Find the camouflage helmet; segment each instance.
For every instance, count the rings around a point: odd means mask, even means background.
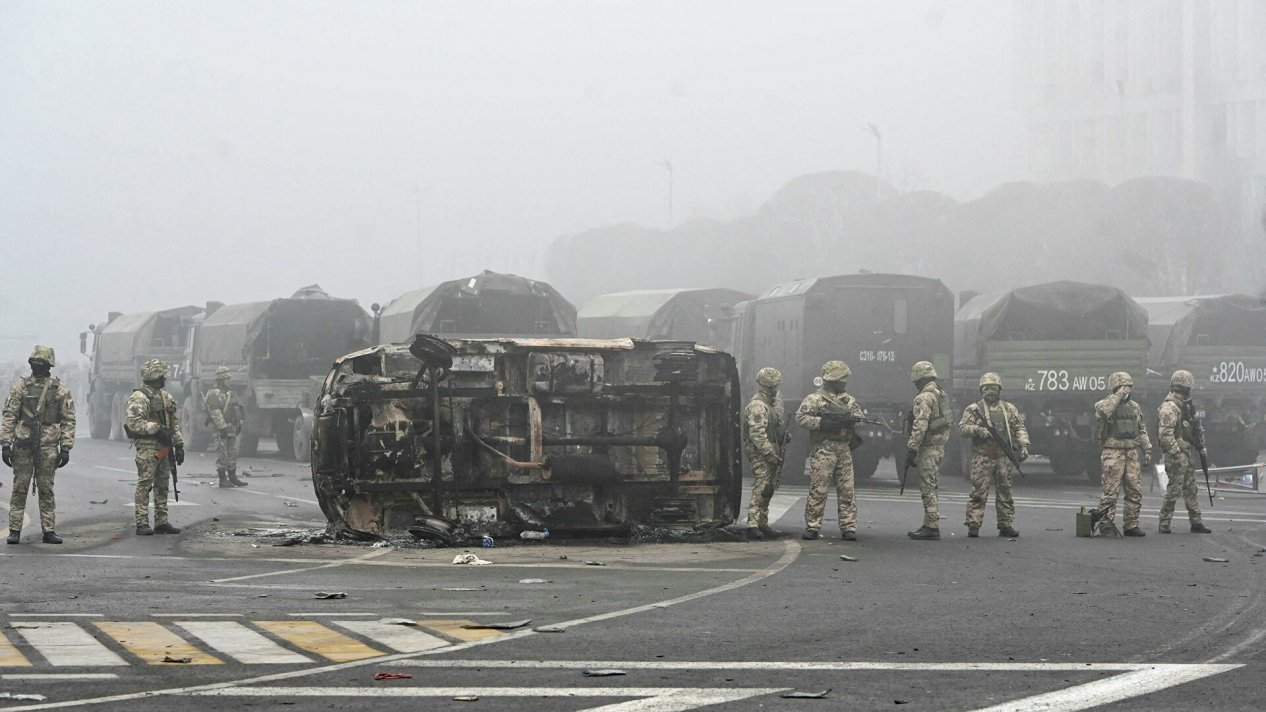
[[[28,363],[42,362],[50,368],[56,365],[54,350],[52,347],[44,345],[35,345],[28,359]]]
[[[1194,387],[1194,375],[1189,371],[1180,369],[1173,373],[1170,382],[1171,386],[1183,387],[1189,389]]]
[[[143,365],[141,371],[142,379],[145,381],[155,380],[162,377],[165,377],[168,372],[168,367],[163,361],[156,359],[151,359]]]
[[[231,378],[232,372],[228,367],[222,366],[217,368],[215,372],[215,376],[217,380]]]
[[[824,381],[845,381],[851,374],[851,370],[844,361],[838,360],[828,361],[823,365],[821,379]]]
[[[986,372],[981,377],[979,381],[979,388],[983,391],[984,387],[991,385],[996,386],[1000,389],[1002,388],[1002,382],[999,374],[994,372]]]
[[[1133,386],[1132,378],[1128,372],[1114,372],[1109,376],[1108,383],[1108,388],[1110,392],[1115,392],[1119,387],[1126,386]]]
[[[913,365],[911,372],[911,381],[916,382],[928,378],[937,378],[937,373],[932,363],[928,361],[919,361]]]
[[[756,376],[756,381],[759,386],[770,388],[779,386],[782,382],[782,374],[776,368],[766,367],[759,370]]]

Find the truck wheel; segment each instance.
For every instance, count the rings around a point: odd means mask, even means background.
[[[257,455],[259,444],[259,436],[255,434],[242,433],[239,438],[239,451],[240,455],[251,457]]]
[[[1077,454],[1060,453],[1062,454],[1050,454],[1049,457],[1053,473],[1059,476],[1079,476],[1084,470],[1085,464],[1082,457]]]
[[[294,421],[293,434],[293,448],[294,458],[297,462],[304,463],[310,462],[311,458],[311,442],[312,434],[306,426],[301,415]]]
[[[90,434],[92,439],[103,440],[109,438],[111,434],[111,419],[109,406],[101,407],[90,403],[88,409]]]
[[[110,413],[110,438],[116,441],[126,441],[126,433],[123,426],[126,418],[126,404],[124,396],[120,393],[115,393],[111,400]]]
[[[853,466],[855,478],[859,480],[864,479],[870,479],[876,472],[880,458],[879,454],[867,452],[867,448],[862,448],[854,451]]]
[[[277,447],[279,453],[284,459],[291,460],[295,460],[295,440],[294,442],[295,421],[282,418],[278,418],[274,423],[273,431]]]
[[[187,401],[185,406],[182,410],[182,434],[191,450],[200,451],[205,451],[209,449],[211,442],[211,434],[209,429],[200,426],[197,421],[198,413]]]
[[[1085,456],[1085,469],[1088,481],[1093,485],[1100,486],[1102,481],[1102,463],[1098,452],[1092,451]]]

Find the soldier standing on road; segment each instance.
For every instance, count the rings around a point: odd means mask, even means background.
[[[1102,477],[1102,497],[1098,509],[1092,512],[1092,519],[1098,523],[1100,536],[1115,534],[1115,514],[1118,495],[1124,485],[1124,535],[1128,537],[1142,537],[1146,535],[1138,526],[1142,500],[1141,467],[1150,465],[1150,443],[1143,420],[1142,409],[1132,398],[1132,378],[1127,372],[1116,372],[1110,375],[1108,384],[1111,394],[1095,404],[1095,437],[1101,449]]]
[[[1211,533],[1210,529],[1203,525],[1194,468],[1197,446],[1192,424],[1193,410],[1190,397],[1194,381],[1193,375],[1188,370],[1177,370],[1172,374],[1170,391],[1158,408],[1159,442],[1164,455],[1168,483],[1159,516],[1159,533],[1166,534],[1171,533],[1171,523],[1177,500],[1181,494],[1186,504],[1191,533]]]
[[[136,451],[135,462],[139,473],[135,493],[135,518],[137,535],[176,534],[182,531],[168,522],[168,495],[171,472],[168,452],[174,448],[174,456],[177,466],[184,463],[184,449],[175,400],[164,388],[167,366],[160,360],[152,359],[142,366],[143,386],[133,391],[127,402],[126,411],[126,427]],[[153,493],[154,528],[149,525],[149,509],[151,492]]]
[[[36,345],[28,360],[32,376],[19,379],[12,387],[3,408],[3,416],[0,422],[0,455],[4,464],[12,468],[14,473],[9,512],[9,533],[6,544],[19,544],[26,503],[33,478],[38,492],[39,511],[44,543],[60,544],[64,541],[55,533],[55,511],[54,478],[56,469],[68,464],[75,437],[76,419],[74,400],[69,388],[50,374],[55,362],[54,350],[48,346]],[[38,443],[35,436],[36,425],[41,426]]]
[[[907,534],[910,538],[920,540],[935,540],[940,538],[939,526],[938,471],[950,433],[949,398],[937,382],[937,374],[932,363],[921,360],[912,366],[911,379],[918,391],[910,413],[910,431],[907,447],[906,466],[918,468],[920,476],[920,489],[924,510],[923,526]]]
[[[237,395],[230,388],[231,370],[223,366],[216,369],[216,385],[204,394],[204,403],[211,421],[210,425],[215,429],[217,454],[216,466],[220,487],[243,487],[247,485],[236,477],[238,450],[237,438],[243,428],[244,410]]]
[[[770,500],[777,486],[784,458],[787,432],[783,407],[778,395],[778,388],[782,381],[782,375],[776,368],[767,367],[760,369],[756,376],[758,390],[743,411],[743,431],[745,448],[753,473],[753,485],[748,508],[747,537],[754,539],[772,538],[777,535],[768,522],[768,509]]]
[[[984,373],[979,381],[982,400],[967,405],[958,426],[962,437],[971,439],[972,455],[970,470],[972,489],[966,511],[966,523],[969,537],[978,537],[986,506],[991,482],[996,490],[996,516],[999,536],[1016,537],[1020,534],[1013,527],[1015,511],[1011,488],[1011,461],[983,423],[987,423],[1003,437],[1021,462],[1028,458],[1030,441],[1026,426],[1014,404],[1001,400],[1001,377],[995,372]]]
[[[812,448],[810,458],[810,483],[805,512],[806,530],[802,538],[808,540],[818,539],[830,483],[833,479],[836,487],[839,524],[843,540],[856,540],[857,512],[851,451],[861,440],[847,423],[847,416],[864,417],[861,409],[854,398],[846,393],[846,379],[852,372],[843,361],[833,360],[824,363],[818,389],[804,398],[795,415],[797,424],[810,431]]]

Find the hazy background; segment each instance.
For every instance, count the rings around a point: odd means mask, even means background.
[[[885,178],[901,189],[929,188],[966,198],[1022,173],[1021,130],[1008,97],[1011,6],[1009,2],[404,2],[145,2],[53,3],[9,1],[0,5],[0,317],[0,333],[52,341],[63,354],[76,347],[75,334],[110,310],[139,311],[216,299],[229,302],[287,297],[298,286],[317,281],[332,294],[385,303],[402,291],[491,268],[544,278],[542,253],[553,237],[621,221],[662,228],[668,221],[666,159],[674,167],[676,220],[728,219],[753,212],[781,185],[803,173],[837,169],[875,170],[875,139],[860,127],[873,121],[884,132]]]

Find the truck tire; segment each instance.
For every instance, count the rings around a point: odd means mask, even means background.
[[[1100,453],[1096,450],[1092,450],[1085,455],[1085,470],[1089,483],[1096,486],[1101,486],[1102,482],[1102,463],[1100,457]]]
[[[277,418],[274,422],[273,431],[278,451],[281,457],[288,460],[295,460],[294,425],[294,420],[282,418]]]
[[[111,399],[110,414],[110,436],[112,440],[119,441],[127,441],[126,433],[123,427],[126,419],[126,397],[121,393],[115,393]]]
[[[243,433],[239,437],[239,455],[251,457],[258,455],[259,441],[259,437],[257,434]]]
[[[181,412],[182,435],[190,449],[196,451],[205,451],[209,449],[212,441],[210,430],[197,422],[198,413],[187,400]]]
[[[1052,469],[1055,475],[1062,476],[1076,476],[1080,475],[1084,472],[1085,464],[1083,457],[1077,453],[1051,453],[1049,457]]]
[[[109,438],[111,434],[111,424],[110,408],[108,404],[104,407],[93,404],[90,404],[88,408],[89,424],[89,430],[92,439],[101,440]]]
[[[877,450],[864,446],[853,452],[853,466],[855,479],[859,480],[870,479],[876,472],[881,457]]]

